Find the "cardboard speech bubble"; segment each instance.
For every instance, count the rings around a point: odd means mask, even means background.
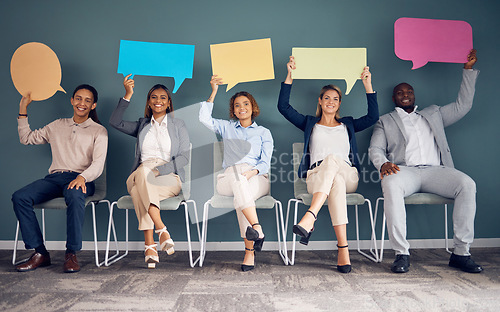
[[[256,81],[274,79],[274,70],[272,54],[271,38],[264,39],[252,40],[210,45],[212,65],[212,73],[222,78],[227,87],[226,92],[239,83],[244,82]]]
[[[457,63],[466,63],[468,54],[473,47],[472,29],[471,25],[464,21],[411,18],[399,18],[394,25],[394,33],[395,53],[397,57],[403,60],[408,60],[413,62],[412,69],[416,69],[425,65],[430,61],[434,62]]]
[[[15,51],[12,57],[10,67],[12,80],[17,91],[23,96],[31,91],[31,99],[35,101],[40,101],[45,100],[51,97],[58,91],[66,92],[60,85],[62,74],[59,59],[53,50],[45,44],[37,42],[31,42],[22,45]]]
[[[366,48],[292,48],[292,55],[295,59],[296,69],[292,71],[292,79],[342,79],[346,81],[346,90],[345,94],[348,95],[355,83],[360,77],[363,70],[367,63]]]
[[[117,72],[125,76],[129,74],[136,75],[167,77],[174,77],[174,82],[173,93],[176,93],[183,82],[186,78],[192,78],[195,46],[191,45],[164,43],[121,40],[120,45],[118,67]]]

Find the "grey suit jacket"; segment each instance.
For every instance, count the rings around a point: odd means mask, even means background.
[[[163,165],[157,168],[161,175],[167,175],[171,173],[177,174],[184,183],[185,175],[184,167],[189,163],[189,154],[190,142],[188,133],[184,121],[172,117],[171,114],[167,114],[167,128],[171,141],[170,161]],[[137,138],[134,163],[132,167],[132,172],[136,170],[140,164],[140,160],[142,143],[141,131],[150,124],[151,118],[141,118],[137,121],[123,121],[123,115],[126,109],[129,105],[129,102],[121,98],[117,106],[110,117],[110,125],[119,131]]]
[[[475,89],[475,85],[479,70],[463,70],[462,82],[459,91],[457,101],[441,107],[434,105],[429,106],[418,112],[426,119],[430,126],[439,150],[442,165],[449,167],[454,167],[444,128],[456,122],[466,115],[470,110],[472,106]],[[375,124],[369,148],[369,155],[370,159],[376,168],[380,171],[381,166],[388,161],[398,165],[406,165],[405,157],[407,140],[404,125],[396,110],[391,112],[380,117],[379,121]]]

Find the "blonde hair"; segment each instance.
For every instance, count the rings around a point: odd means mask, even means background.
[[[322,88],[319,97],[321,99],[323,99],[324,94],[328,91],[330,90],[335,91],[338,93],[339,97],[339,103],[341,103],[342,95],[342,93],[339,87],[331,84],[329,85],[327,85]],[[321,117],[322,115],[322,109],[320,104],[319,101],[318,101],[316,113],[316,117]],[[335,117],[336,120],[339,120],[340,118],[339,110],[337,110]]]

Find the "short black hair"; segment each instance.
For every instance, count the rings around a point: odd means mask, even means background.
[[[399,87],[403,85],[407,85],[408,86],[413,90],[414,90],[412,86],[409,83],[403,82],[401,83],[400,83],[393,88],[393,97],[395,97],[396,92]]]

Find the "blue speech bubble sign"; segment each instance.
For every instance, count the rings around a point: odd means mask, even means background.
[[[120,45],[118,67],[117,72],[125,76],[129,74],[149,76],[170,77],[174,77],[174,85],[173,94],[177,91],[186,78],[192,78],[195,46],[191,45],[164,43],[121,40]]]

